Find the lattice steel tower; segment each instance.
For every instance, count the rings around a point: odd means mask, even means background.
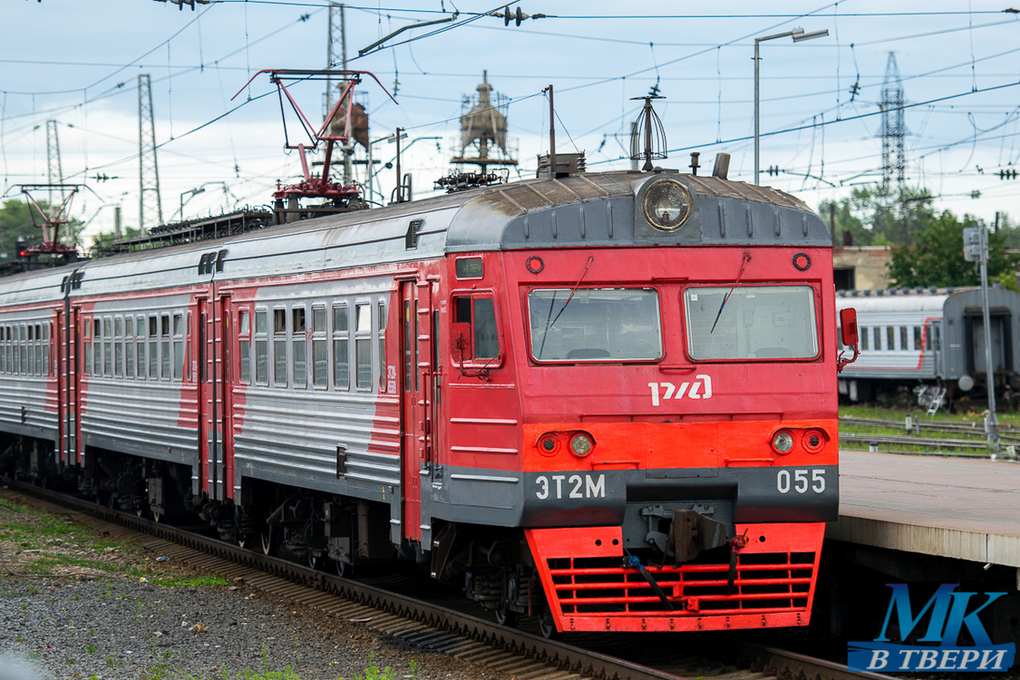
[[[329,24],[327,62],[326,68],[331,70],[338,66],[343,70],[347,69],[345,30],[344,5],[331,2],[329,6]],[[331,77],[327,77],[325,113],[328,113],[331,109],[334,96],[333,87],[333,81]],[[346,79],[341,79],[340,88],[346,84]]]
[[[63,179],[60,157],[60,153],[57,129],[57,121],[48,119],[46,128],[47,130],[47,139],[48,183],[52,185],[63,184]],[[48,199],[50,206],[59,205],[63,200],[63,190],[59,191],[60,195],[55,204],[54,199],[54,188],[51,187],[48,192]]]
[[[152,226],[157,226],[163,223],[154,127],[153,109],[150,76],[146,74],[139,74],[138,79],[139,143],[139,229],[142,234],[147,233]]]
[[[881,115],[881,124],[879,135],[882,140],[882,150],[883,172],[882,188],[884,193],[888,193],[891,183],[894,179],[901,188],[904,181],[905,168],[904,141],[906,133],[904,121],[904,93],[894,54],[890,51],[882,89],[882,97],[880,105]]]

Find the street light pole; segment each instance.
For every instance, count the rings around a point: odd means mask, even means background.
[[[759,102],[760,96],[759,73],[759,44],[764,41],[786,37],[792,37],[795,43],[816,38],[828,36],[828,29],[808,33],[804,33],[803,29],[798,27],[786,32],[762,37],[755,39],[754,48],[754,184],[759,186],[760,158],[760,106]]]

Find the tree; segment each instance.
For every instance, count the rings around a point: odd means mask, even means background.
[[[17,259],[17,240],[22,237],[29,245],[37,245],[43,241],[43,230],[34,224],[40,223],[41,219],[34,207],[26,201],[12,199],[6,201],[0,209],[0,261]],[[61,225],[59,240],[63,243],[76,242],[84,225],[76,219],[71,219],[69,224]],[[40,207],[48,212],[52,207],[45,201],[39,201]]]
[[[111,246],[117,239],[113,231],[109,232],[99,232],[93,236],[92,250],[99,250]],[[133,227],[127,226],[121,239],[130,239],[141,235],[140,230]]]
[[[885,193],[878,189],[860,187],[853,190],[850,197],[835,202],[835,244],[841,244],[843,231],[848,231],[852,236],[853,245],[859,246],[876,245],[908,245],[914,242],[917,235],[934,219],[933,198],[925,189],[905,187],[896,197]],[[829,218],[831,201],[821,203],[820,212],[823,218]]]
[[[19,238],[24,238],[28,243],[33,244],[40,242],[42,235],[41,230],[34,226],[31,213],[32,207],[26,202],[12,199],[5,202],[0,210],[0,261],[17,259],[17,242]]]
[[[896,287],[937,286],[969,286],[980,285],[980,276],[977,264],[965,261],[963,254],[963,228],[976,225],[975,219],[966,215],[961,223],[950,211],[944,211],[916,232],[916,245],[894,248],[888,270],[891,283]],[[1009,235],[1007,231],[989,232],[989,251],[988,274],[990,279],[1013,273],[1020,261],[1020,256],[1006,253],[1006,243]]]
[[[819,208],[819,212],[823,219],[830,220],[834,233],[834,244],[838,246],[844,242],[844,233],[849,233],[851,244],[857,246],[872,245],[874,233],[869,229],[865,227],[863,221],[854,214],[854,210],[851,198],[845,198],[839,201],[823,201]]]

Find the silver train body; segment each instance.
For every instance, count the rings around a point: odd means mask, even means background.
[[[861,356],[840,374],[839,393],[853,401],[867,401],[883,391],[894,390],[900,386],[941,385],[957,396],[973,391],[984,392],[987,384],[985,342],[980,288],[838,291],[837,309],[852,307],[857,309]],[[1020,336],[1020,292],[993,287],[989,291],[992,360],[996,390],[1020,388],[1020,355],[1016,344]]]

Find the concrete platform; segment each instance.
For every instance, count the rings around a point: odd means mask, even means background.
[[[826,537],[866,545],[1020,568],[1020,463],[850,451],[840,453],[840,519],[827,525]]]

